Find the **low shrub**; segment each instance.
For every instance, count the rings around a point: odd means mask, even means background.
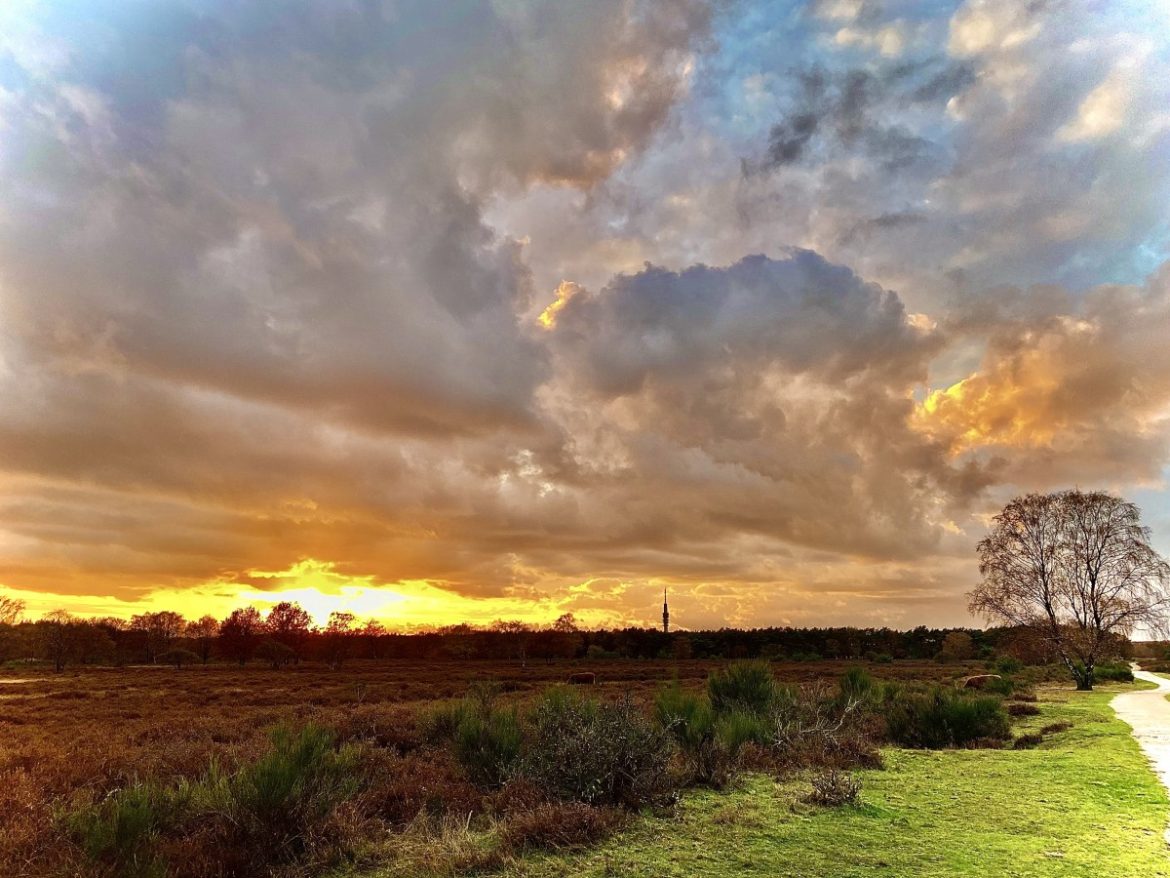
[[[165,786],[142,782],[115,792],[100,802],[65,815],[66,827],[97,875],[127,878],[200,874],[258,875],[273,865],[298,860],[335,809],[356,794],[361,779],[355,748],[335,748],[331,732],[309,724],[298,731],[279,726],[272,734],[269,752],[230,775],[213,764],[201,778]],[[204,839],[197,847],[204,859],[196,863],[178,859],[170,864],[164,853],[168,844],[180,850],[194,838]]]
[[[1133,683],[1135,678],[1129,665],[1122,663],[1104,663],[1097,665],[1094,669],[1094,678],[1096,682],[1116,682]]]
[[[505,823],[500,834],[501,845],[508,851],[519,852],[526,850],[550,850],[559,851],[579,849],[604,839],[623,826],[628,819],[626,813],[614,808],[600,808],[577,802],[556,802],[544,804],[517,814]]]
[[[993,666],[994,672],[1002,675],[1009,676],[1020,672],[1024,666],[1020,660],[1010,655],[1001,655],[996,658]]]
[[[1000,700],[994,696],[968,694],[964,691],[935,686],[926,691],[900,690],[882,706],[888,737],[905,748],[940,749],[965,746],[978,738],[1006,739],[1010,736],[1008,716]]]
[[[815,776],[812,780],[812,790],[802,798],[804,802],[824,807],[838,807],[846,805],[855,805],[860,801],[861,783],[856,777],[846,772],[831,769]]]
[[[1016,750],[1029,749],[1037,747],[1043,740],[1042,734],[1032,733],[1018,736],[1013,743],[1012,748]]]
[[[152,878],[165,875],[165,866],[155,848],[160,831],[175,818],[175,797],[167,790],[152,784],[136,784],[113,792],[100,802],[80,808],[67,816],[66,821],[69,832],[91,864],[101,867],[119,878]]]
[[[1041,711],[1035,704],[1027,703],[1012,703],[1007,706],[1007,713],[1013,717],[1021,717],[1039,715]]]
[[[660,690],[655,699],[655,716],[660,726],[671,734],[678,745],[686,765],[688,783],[697,783],[721,789],[731,782],[738,773],[738,753],[734,752],[726,739],[720,735],[716,720],[709,702],[705,697],[683,691],[677,682]],[[731,729],[728,723],[722,730],[726,735]]]
[[[734,713],[743,713],[761,717],[768,715],[773,707],[776,695],[776,685],[769,663],[761,661],[740,661],[731,663],[724,668],[711,673],[707,680],[708,696],[712,710],[718,717]]]
[[[1047,725],[1041,728],[1039,733],[1043,736],[1060,733],[1068,730],[1072,728],[1072,723],[1065,721],[1059,722]]]
[[[435,745],[452,741],[462,718],[465,709],[462,701],[440,703],[426,708],[416,716],[416,726],[420,737],[425,744]]]
[[[1006,697],[1010,696],[1014,693],[1016,685],[1015,681],[1009,676],[1000,676],[997,678],[994,677],[986,681],[981,691],[990,694]]]
[[[842,676],[839,682],[840,695],[845,702],[869,702],[877,693],[877,688],[870,674],[864,669],[860,667],[850,667]]]
[[[502,709],[487,706],[476,710],[466,706],[461,711],[454,735],[454,753],[474,783],[492,787],[500,786],[511,774],[521,752],[522,735],[518,714],[514,708]]]
[[[579,695],[563,687],[546,691],[530,714],[525,748],[517,772],[558,799],[596,805],[618,805],[633,807],[664,802],[676,796],[681,780],[669,772],[673,746],[670,732],[653,722],[628,698],[609,705]]]

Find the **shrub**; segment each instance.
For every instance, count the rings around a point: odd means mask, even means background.
[[[1072,723],[1065,721],[1059,722],[1047,725],[1042,728],[1039,733],[1043,736],[1060,733],[1068,730],[1072,728]]]
[[[533,809],[518,813],[506,822],[500,836],[503,847],[511,851],[542,849],[560,851],[578,849],[607,837],[623,825],[626,818],[622,811],[611,808],[599,808],[577,802],[556,802],[540,805]]]
[[[843,700],[847,703],[851,701],[856,702],[865,702],[871,699],[875,693],[875,684],[869,673],[861,667],[850,667],[842,676],[839,682],[840,693]]]
[[[738,712],[763,717],[770,713],[776,696],[776,684],[769,664],[761,661],[740,661],[729,664],[726,668],[713,672],[708,678],[708,695],[712,709],[717,716]]]
[[[893,656],[887,653],[881,653],[874,655],[872,660],[876,663],[883,664],[888,664],[894,662]]]
[[[1131,683],[1135,681],[1132,670],[1127,664],[1119,663],[1104,663],[1094,667],[1094,677],[1096,682],[1120,682]]]
[[[715,725],[715,737],[734,756],[748,743],[765,746],[771,743],[772,736],[768,718],[742,711],[735,711],[718,718]]]
[[[1010,716],[1015,717],[1019,717],[1039,715],[1041,711],[1036,705],[1028,703],[1012,703],[1007,706],[1007,711]]]
[[[422,711],[416,717],[416,725],[423,742],[431,745],[453,741],[465,711],[464,703],[459,701],[436,704]]]
[[[1020,736],[1015,739],[1013,743],[1013,749],[1017,750],[1034,748],[1043,742],[1043,735],[1034,733]]]
[[[936,686],[926,691],[899,691],[883,706],[888,736],[892,741],[909,748],[938,749],[967,745],[971,741],[981,738],[1004,739],[1009,738],[1009,721],[1000,699],[986,695],[970,695],[961,691]]]
[[[200,662],[200,656],[194,652],[183,648],[176,648],[165,651],[157,657],[159,661],[167,664],[171,664],[180,669],[184,664],[195,664]]]
[[[650,721],[628,698],[613,704],[602,704],[561,687],[545,693],[532,712],[526,750],[519,766],[519,772],[558,799],[598,805],[622,805],[632,807],[661,802],[677,793],[678,780],[670,776],[669,765],[673,748],[670,733]]]
[[[1013,656],[1007,655],[1001,655],[996,659],[993,667],[995,672],[1002,675],[1012,675],[1021,671],[1024,667],[1022,662]]]
[[[994,678],[987,680],[981,691],[989,694],[993,694],[1007,697],[1012,695],[1015,689],[1015,682],[1011,677],[1001,676],[998,678]]]
[[[74,811],[66,819],[68,830],[91,863],[105,867],[118,878],[152,878],[165,874],[165,866],[154,848],[159,833],[173,818],[175,809],[172,797],[167,790],[151,784],[136,784],[124,789],[116,790],[100,802]]]
[[[677,682],[659,691],[655,700],[655,714],[660,726],[672,735],[682,751],[691,781],[719,788],[726,786],[737,774],[737,755],[729,745],[729,739],[739,738],[739,731],[733,728],[735,720],[718,730],[716,720],[708,700],[704,697],[683,691]]]
[[[862,785],[857,778],[846,772],[831,769],[815,776],[812,780],[812,790],[802,798],[804,802],[826,807],[835,807],[858,804]]]
[[[501,785],[510,775],[520,754],[522,735],[519,720],[515,709],[484,708],[480,710],[470,709],[464,705],[454,735],[454,745],[456,756],[474,783],[493,787]]]
[[[355,748],[335,749],[332,733],[311,724],[296,731],[281,726],[272,733],[272,747],[264,756],[233,774],[225,774],[214,763],[201,778],[165,787],[143,783],[116,792],[102,802],[67,815],[66,822],[79,846],[100,874],[128,878],[148,878],[176,874],[160,852],[167,842],[201,835],[208,842],[198,846],[214,860],[204,870],[218,874],[254,874],[273,864],[298,859],[305,851],[313,835],[339,805],[357,792],[359,779]],[[190,874],[187,863],[179,874]]]
[[[326,729],[310,724],[295,731],[286,726],[276,727],[271,736],[271,748],[267,754],[230,776],[223,776],[214,765],[203,783],[192,789],[194,807],[224,816],[245,835],[249,843],[273,858],[284,859],[294,857],[303,851],[307,830],[324,818],[339,804],[356,794],[359,784],[357,750],[350,746],[335,750],[333,735]]]

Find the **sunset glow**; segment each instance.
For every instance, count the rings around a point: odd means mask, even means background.
[[[975,548],[992,514],[1019,492],[1081,486],[1136,497],[1162,551],[1170,549],[1170,115],[1170,33],[1162,0],[1075,7],[993,0],[893,4],[752,2],[259,4],[28,1],[0,7],[0,593],[25,601],[26,612],[129,617],[168,608],[193,618],[295,600],[321,625],[336,611],[403,629],[514,619],[544,625],[569,612],[584,626],[656,625],[667,586],[677,627],[966,624]]]

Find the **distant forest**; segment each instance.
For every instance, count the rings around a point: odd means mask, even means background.
[[[37,621],[0,621],[0,661],[46,661],[59,670],[78,665],[173,664],[177,666],[223,662],[239,664],[262,663],[278,667],[306,660],[338,666],[350,660],[497,660],[533,661],[627,659],[722,659],[759,658],[794,661],[849,659],[883,662],[904,659],[970,660],[1008,654],[1025,663],[1043,663],[1051,659],[1045,638],[1028,628],[944,629],[921,627],[903,631],[886,628],[770,628],[664,632],[656,629],[584,630],[567,614],[545,628],[512,621],[498,621],[482,629],[463,624],[425,632],[395,633],[373,620],[359,625],[351,614],[335,613],[325,626],[316,627],[307,613],[295,603],[280,603],[264,615],[252,607],[237,610],[221,621],[209,616],[191,622],[175,612],[146,613],[129,619],[81,619],[57,612]],[[1120,658],[1133,650],[1128,641],[1118,641],[1116,652]]]

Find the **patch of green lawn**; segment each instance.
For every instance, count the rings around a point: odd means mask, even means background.
[[[971,876],[1133,878],[1170,876],[1170,855],[1162,836],[1170,809],[1170,800],[1146,763],[1126,724],[1116,719],[1107,703],[1122,686],[1091,693],[1047,690],[1041,713],[1016,727],[1021,734],[1061,720],[1073,723],[1073,729],[1050,736],[1038,749],[1018,751],[886,751],[886,769],[863,772],[863,806],[825,811],[795,804],[808,785],[798,780],[779,784],[760,775],[748,779],[740,789],[728,793],[698,792],[687,795],[674,818],[647,818],[601,846],[578,855],[532,855],[512,863],[501,873],[512,878],[623,876],[630,878],[781,876],[788,878],[849,878],[853,876]]]

